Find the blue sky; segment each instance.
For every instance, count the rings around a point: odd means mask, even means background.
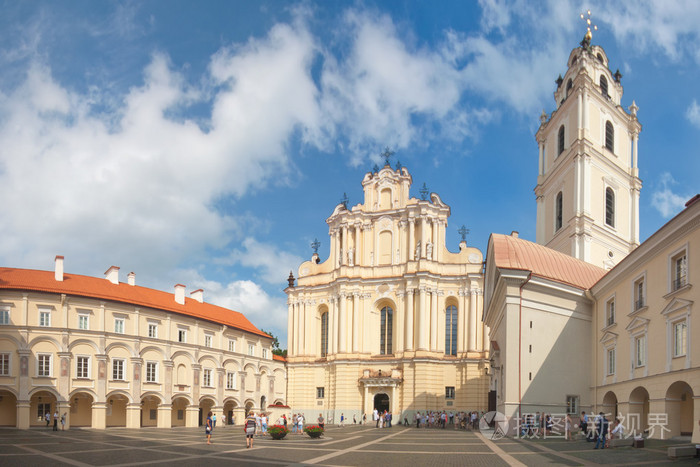
[[[461,224],[471,229],[467,242],[484,250],[490,233],[518,230],[523,238],[535,238],[535,187],[538,151],[534,136],[542,109],[552,112],[556,77],[566,71],[566,59],[586,31],[579,14],[590,7],[597,29],[592,42],[605,48],[612,68],[623,72],[623,107],[637,102],[640,122],[641,234],[644,240],[682,208],[683,203],[698,191],[700,132],[700,2],[643,1],[625,2],[394,1],[383,2],[181,1],[116,2],[0,1],[0,174],[0,266],[52,269],[54,255],[65,255],[67,272],[99,276],[111,265],[120,266],[123,280],[134,270],[138,284],[172,292],[174,283],[185,283],[189,291],[204,287],[206,301],[242,311],[259,327],[274,331],[286,343],[286,276],[313,253],[309,244],[318,237],[322,260],[329,254],[327,219],[345,192],[353,205],[362,202],[361,180],[387,145],[412,175],[414,197],[424,183],[452,208],[446,241],[456,252]]]

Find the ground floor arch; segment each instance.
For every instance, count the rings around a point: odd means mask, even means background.
[[[235,424],[236,420],[235,419],[235,409],[239,406],[235,400],[226,400],[223,407],[223,412],[226,417],[225,424],[229,425],[231,424]],[[242,423],[242,419],[237,422]]]
[[[70,426],[75,427],[91,427],[93,424],[93,406],[94,400],[92,395],[86,392],[77,392],[71,396],[70,403]]]
[[[208,413],[213,410],[211,409],[216,405],[213,399],[207,397],[200,400],[199,409],[199,426],[204,426]]]
[[[113,394],[108,397],[106,407],[106,427],[126,427],[127,423],[127,405],[129,404],[129,400],[124,394]]]
[[[186,426],[187,409],[190,404],[186,397],[175,397],[172,402],[171,419],[171,426],[175,427],[178,426]]]
[[[609,419],[611,416],[613,420],[615,418],[619,415],[618,400],[616,394],[612,391],[608,391],[603,398],[601,409],[604,413],[609,414]]]
[[[30,401],[30,426],[48,426],[52,423],[54,415],[58,409],[57,404],[57,399],[56,395],[49,391],[45,390],[40,390],[31,395]],[[49,414],[49,422],[46,421],[46,415]]]
[[[252,401],[247,401],[245,407],[245,415],[246,417],[253,411],[254,407],[254,402]]]
[[[141,401],[141,427],[153,427],[158,426],[158,408],[161,402],[160,398],[156,396],[152,395],[148,395],[143,397]]]
[[[664,435],[664,438],[683,435],[688,436],[692,435],[693,430],[694,404],[694,393],[690,385],[684,381],[677,381],[670,385],[665,395],[665,412],[667,416],[667,427],[670,431]]]
[[[12,392],[4,390],[0,390],[0,426],[9,427],[13,427],[17,426],[17,398]]]
[[[629,400],[629,416],[627,422],[628,424],[627,429],[629,433],[641,433],[648,429],[649,403],[650,399],[647,389],[641,386],[636,388],[630,393]]]

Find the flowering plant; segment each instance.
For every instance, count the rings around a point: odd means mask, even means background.
[[[323,434],[324,430],[323,428],[317,425],[310,425],[306,427],[302,430],[312,438],[317,438],[321,436]]]
[[[291,431],[282,425],[273,425],[269,427],[267,431],[273,439],[282,439]]]

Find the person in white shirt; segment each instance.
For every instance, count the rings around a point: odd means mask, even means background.
[[[624,430],[625,428],[620,419],[619,418],[615,420],[615,426],[611,432],[611,439],[620,439],[624,438]]]
[[[303,429],[304,417],[300,414],[299,413],[297,421],[298,427],[298,432],[303,435]]]

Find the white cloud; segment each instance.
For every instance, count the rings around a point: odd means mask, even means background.
[[[234,249],[226,261],[231,264],[238,264],[259,270],[261,279],[270,284],[283,284],[290,270],[296,275],[296,271],[303,260],[302,258],[284,251],[275,246],[261,243],[253,238],[247,237],[241,243],[242,249]]]
[[[686,117],[694,126],[700,127],[700,107],[695,99],[689,106],[686,111]]]
[[[674,215],[683,209],[687,201],[691,197],[688,195],[680,195],[673,192],[671,186],[677,183],[669,172],[665,172],[661,174],[659,183],[661,188],[656,191],[652,194],[652,205],[660,212],[663,217],[668,218]]]
[[[596,7],[597,11],[606,11],[604,18],[620,43],[624,43],[647,55],[651,55],[657,51],[662,53],[672,60],[677,61],[686,56],[690,56],[700,63],[700,56],[697,52],[696,44],[700,41],[700,2],[693,0],[641,0],[634,2],[605,2]]]

